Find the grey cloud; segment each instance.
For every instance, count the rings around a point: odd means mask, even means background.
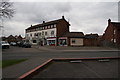
[[[96,33],[102,34],[104,30],[107,26],[107,21],[110,17],[112,20],[112,21],[116,21],[117,19],[117,9],[118,11],[117,2],[111,2],[70,2],[51,2],[18,2],[14,3],[14,8],[15,6],[16,13],[12,19],[13,20],[8,20],[6,23],[6,25],[10,27],[12,29],[7,29],[10,31],[7,31],[6,35],[12,33],[17,34],[15,33],[24,35],[24,30],[32,24],[35,24],[42,23],[43,20],[48,21],[49,21],[61,18],[62,15],[64,15],[67,20],[71,23],[70,30],[71,31],[81,31],[87,33]],[[13,27],[15,31],[15,32],[12,31]],[[11,26],[10,24],[11,21]]]

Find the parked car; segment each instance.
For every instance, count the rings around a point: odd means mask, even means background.
[[[27,48],[31,48],[31,43],[27,42],[24,42],[22,46],[23,47]]]
[[[16,46],[17,45],[16,42],[11,42],[10,45],[12,46]]]
[[[24,42],[22,40],[21,42],[17,42],[17,46],[22,47]]]
[[[1,41],[0,44],[2,47],[2,49],[6,49],[10,48],[10,44],[6,41]]]

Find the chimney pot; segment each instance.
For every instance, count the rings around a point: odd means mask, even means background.
[[[64,19],[64,16],[62,16],[62,19]]]
[[[108,26],[111,22],[111,19],[108,19]]]
[[[45,23],[45,21],[42,22]]]

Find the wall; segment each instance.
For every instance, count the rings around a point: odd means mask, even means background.
[[[81,38],[70,38],[70,46],[83,46],[83,39]],[[75,43],[74,43],[71,41],[75,40]]]
[[[84,46],[98,46],[98,43],[97,38],[88,38],[84,39]]]
[[[31,43],[33,39],[37,39],[39,38],[37,37],[42,38],[42,36],[46,38],[49,37],[56,37],[56,28],[54,28],[50,29],[40,30],[39,31],[27,32],[26,35],[26,39],[30,40]],[[34,36],[35,33],[41,33],[41,36]],[[54,35],[51,35],[51,31],[54,31]],[[44,35],[42,35],[42,32],[44,32]],[[47,32],[47,35],[45,35],[45,32]],[[32,36],[29,35],[32,34]]]

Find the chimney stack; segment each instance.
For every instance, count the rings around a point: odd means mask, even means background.
[[[45,21],[42,22],[45,23]]]
[[[111,22],[111,19],[108,19],[108,26]]]
[[[62,18],[63,19],[65,19],[63,15]]]

